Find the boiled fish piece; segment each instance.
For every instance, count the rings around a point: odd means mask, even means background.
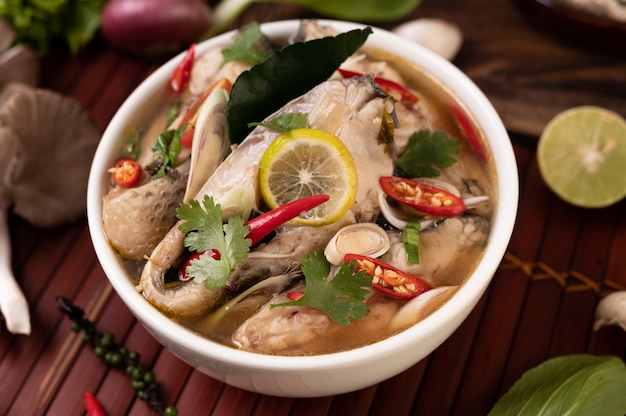
[[[325,313],[317,309],[303,306],[288,306],[272,307],[272,305],[290,301],[286,291],[273,298],[239,326],[232,336],[232,341],[235,346],[243,350],[259,353],[287,355],[305,355],[330,353],[355,347],[360,342],[358,333],[366,333],[376,338],[386,336],[391,318],[398,310],[398,305],[382,295],[374,294],[367,299],[370,313],[361,320],[352,320],[349,326],[333,323]],[[288,291],[304,291],[306,287],[303,282]]]
[[[283,113],[306,113],[308,126],[335,134],[344,142],[352,154],[357,170],[359,181],[356,203],[346,215],[335,224],[321,227],[285,227],[277,232],[277,236],[251,253],[248,259],[238,263],[231,276],[231,285],[240,287],[250,285],[261,279],[284,273],[299,266],[300,256],[316,248],[323,248],[339,228],[357,220],[370,221],[378,215],[379,210],[376,198],[378,176],[392,173],[393,163],[391,157],[377,141],[385,105],[369,76],[344,80],[333,80],[322,83],[306,94],[290,102],[270,118]],[[184,234],[179,231],[177,222],[152,253],[143,271],[137,288],[147,299],[158,307],[179,315],[195,315],[210,309],[221,296],[216,296],[214,291],[193,283],[182,284],[171,290],[165,288],[164,277],[167,270],[172,267],[184,252]],[[267,148],[279,133],[259,125],[248,136],[224,161],[198,192],[195,199],[202,199],[206,195],[210,196],[224,208],[225,218],[234,215],[246,216],[231,201],[234,192],[252,193],[257,211],[260,194],[258,188],[258,176],[260,159]],[[177,291],[196,295],[179,297]],[[294,241],[303,243],[294,247]]]
[[[452,274],[448,272],[453,266],[458,269],[462,269],[462,259],[474,250],[480,250],[486,242],[489,230],[489,223],[484,217],[464,215],[465,216],[452,217],[436,222],[435,225],[420,234],[419,253],[419,264],[408,263],[408,257],[400,231],[390,231],[391,248],[382,258],[382,261],[424,280],[434,287],[446,285],[459,285],[459,276],[466,276],[471,270],[459,270]]]

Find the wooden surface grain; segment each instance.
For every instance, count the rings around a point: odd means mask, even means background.
[[[500,0],[426,0],[409,18],[442,18],[458,24],[465,36],[464,44],[454,63],[483,90],[497,109],[511,135],[520,174],[520,203],[517,222],[506,256],[485,295],[461,327],[436,351],[407,371],[377,385],[340,396],[303,399],[278,398],[246,392],[211,379],[188,366],[159,345],[135,319],[109,285],[95,257],[85,220],[55,229],[37,229],[16,216],[10,218],[13,253],[13,268],[31,306],[33,329],[31,336],[15,336],[0,328],[0,413],[4,415],[83,415],[82,392],[87,389],[96,393],[109,415],[152,415],[146,403],[136,399],[125,374],[104,365],[70,328],[70,322],[56,309],[55,296],[66,295],[96,321],[99,328],[111,332],[130,349],[142,352],[142,364],[156,373],[165,402],[177,405],[180,415],[381,415],[484,415],[523,372],[551,357],[577,353],[610,354],[625,358],[626,336],[620,328],[611,327],[595,332],[591,330],[596,303],[604,293],[626,288],[626,204],[622,202],[606,209],[585,210],[563,203],[548,190],[540,177],[535,158],[535,144],[544,126],[558,111],[578,105],[599,104],[626,116],[626,56],[563,38],[543,23],[520,11],[517,2]],[[98,42],[74,58],[59,50],[44,60],[42,86],[76,98],[90,113],[98,128],[103,130],[125,97],[163,61],[122,54]],[[316,16],[309,11],[294,6],[257,3],[236,23]],[[390,29],[399,22],[379,25]]]

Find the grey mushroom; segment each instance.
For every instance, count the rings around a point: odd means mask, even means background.
[[[10,241],[7,224],[7,216],[10,211],[36,226],[49,227],[75,221],[84,215],[86,208],[86,198],[87,182],[91,160],[100,137],[99,132],[81,105],[73,99],[49,90],[39,89],[19,83],[11,83],[0,90],[0,237],[0,262],[0,310],[11,333],[30,334],[30,319],[27,305],[12,273],[10,265]]]

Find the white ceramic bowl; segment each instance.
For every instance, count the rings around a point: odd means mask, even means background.
[[[141,84],[123,104],[110,123],[103,136],[92,165],[88,191],[88,219],[94,247],[103,269],[115,290],[136,317],[156,339],[190,365],[214,378],[240,388],[264,394],[293,397],[311,397],[340,394],[369,386],[389,378],[411,367],[429,354],[447,339],[461,324],[479,300],[490,282],[503,256],[513,230],[518,200],[518,179],[515,159],[507,133],[495,110],[478,88],[456,67],[427,50],[388,32],[376,28],[366,42],[370,45],[388,50],[415,63],[444,85],[466,105],[486,135],[496,166],[498,199],[488,246],[482,260],[468,280],[444,306],[416,325],[394,336],[374,344],[345,352],[315,356],[301,357],[270,356],[241,351],[221,345],[198,336],[167,318],[145,300],[136,290],[118,261],[104,234],[101,221],[102,197],[105,193],[108,179],[107,169],[115,163],[123,133],[136,120],[141,120],[158,99],[169,76],[182,56],[178,56],[157,70]],[[263,31],[271,37],[285,37],[297,30],[298,20],[263,24]],[[197,53],[228,42],[233,37],[232,33],[212,38],[197,46]],[[342,31],[363,27],[354,23],[323,21]]]

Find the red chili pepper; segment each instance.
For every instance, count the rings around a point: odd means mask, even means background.
[[[191,147],[192,145],[196,122],[199,115],[199,109],[213,91],[217,88],[221,88],[229,92],[232,86],[230,81],[224,78],[222,78],[208,87],[187,112],[180,122],[180,127],[187,123],[188,125],[183,132],[180,141],[181,146],[186,147]]]
[[[179,64],[175,69],[170,79],[169,85],[171,90],[176,94],[180,94],[185,87],[188,83],[191,75],[191,71],[194,63],[195,55],[195,44],[191,44],[186,54],[182,60]]]
[[[296,217],[300,214],[316,207],[329,200],[329,195],[315,195],[299,199],[285,204],[277,208],[260,215],[250,220],[246,223],[250,228],[247,238],[252,239],[252,245],[256,244],[276,228],[286,222]],[[200,253],[192,253],[179,269],[178,279],[181,281],[187,281],[192,278],[188,275],[186,271],[192,260],[199,258],[202,254],[208,254],[218,261],[221,257],[219,251],[214,249],[210,249]]]
[[[191,124],[188,124],[183,131],[180,138],[180,144],[182,147],[186,147],[188,148],[192,147],[193,142],[193,138],[195,130],[195,126]]]
[[[88,416],[106,416],[105,412],[101,405],[98,401],[96,397],[89,391],[85,391],[83,395],[83,399],[85,408]]]
[[[356,271],[364,270],[366,274],[372,277],[372,287],[377,290],[392,297],[400,299],[411,299],[431,289],[431,285],[419,278],[396,268],[379,260],[366,256],[354,254],[346,254],[343,260],[347,262],[356,261]]]
[[[457,216],[465,212],[466,208],[464,201],[460,198],[443,189],[404,178],[386,176],[379,178],[379,182],[384,192],[392,198],[418,211],[435,216],[444,217],[448,217]]]
[[[487,160],[486,152],[483,143],[478,136],[473,124],[472,124],[467,116],[464,111],[454,105],[450,105],[449,108],[463,133],[464,133],[468,141],[470,146],[483,160]]]
[[[118,185],[125,187],[131,187],[137,184],[139,180],[141,173],[141,166],[135,160],[126,158],[117,162],[115,166],[108,171],[112,174],[113,181]]]
[[[304,292],[300,291],[291,291],[286,294],[287,298],[288,298],[295,301],[296,300],[298,300],[304,296]]]
[[[380,86],[382,90],[390,94],[395,91],[401,96],[401,100],[413,103],[420,101],[418,97],[403,86],[393,81],[384,78],[378,77],[374,77],[374,81]],[[364,75],[358,72],[346,70],[341,68],[337,71],[345,78],[349,78]]]
[[[288,221],[296,217],[302,213],[310,210],[329,200],[329,195],[315,195],[306,197],[292,201],[272,210],[262,214],[250,220],[245,224],[250,227],[250,231],[246,238],[252,239],[252,245],[256,244],[267,235],[279,226]]]
[[[210,255],[213,259],[217,260],[221,260],[221,255],[219,251],[214,249],[210,249],[200,253],[196,252],[191,254],[187,260],[183,264],[179,269],[178,279],[181,281],[188,281],[192,279],[186,271],[187,267],[191,265],[191,261],[197,259],[202,255]]]

